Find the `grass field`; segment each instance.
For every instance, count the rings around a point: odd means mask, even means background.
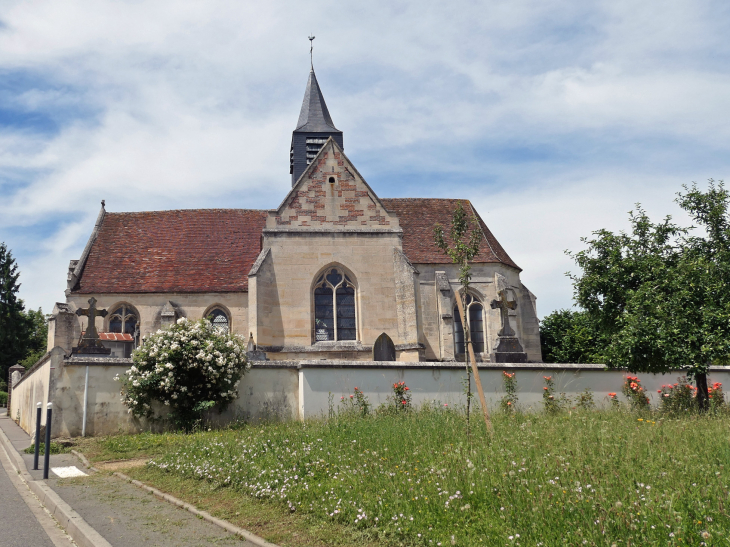
[[[730,545],[730,517],[727,512],[730,477],[730,422],[726,416],[689,416],[678,419],[619,411],[584,411],[555,415],[537,414],[495,415],[495,436],[488,440],[483,425],[473,418],[471,444],[465,441],[465,416],[456,410],[426,409],[394,416],[340,417],[331,420],[234,427],[226,430],[181,434],[119,436],[96,440],[84,448],[96,460],[151,456],[149,466],[138,473],[152,483],[174,478],[176,495],[195,491],[199,497],[208,491],[207,506],[215,505],[216,495],[228,505],[236,497],[274,510],[284,524],[289,517],[335,533],[316,535],[318,544],[348,544],[334,539],[345,533],[365,544],[446,546],[451,545],[617,545]]]

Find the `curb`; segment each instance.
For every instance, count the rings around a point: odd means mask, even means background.
[[[124,474],[119,472],[114,472],[113,475],[127,481],[140,488],[146,490],[161,499],[186,510],[195,515],[224,529],[229,532],[239,536],[249,542],[261,547],[280,547],[272,543],[244,529],[238,527],[226,521],[217,518],[205,511],[200,510],[193,506],[171,495],[165,493],[155,488],[151,487]],[[88,463],[87,459],[80,456],[82,460]]]
[[[43,482],[34,480],[27,469],[20,453],[14,448],[4,432],[0,428],[0,441],[10,457],[11,463],[17,472],[20,478],[40,501],[40,502],[59,523],[60,525],[79,547],[113,547],[110,543],[86,522],[69,504],[64,501],[49,487]]]

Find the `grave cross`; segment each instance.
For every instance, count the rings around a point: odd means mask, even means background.
[[[95,324],[96,316],[104,317],[108,314],[107,310],[100,310],[96,308],[97,300],[93,297],[88,300],[89,306],[88,308],[81,308],[76,311],[77,316],[88,316],[88,324],[85,332],[79,345],[81,347],[90,347],[101,346]]]
[[[491,302],[491,308],[500,310],[502,324],[502,328],[498,333],[499,337],[508,336],[514,336],[515,334],[509,323],[509,310],[515,310],[517,307],[517,302],[507,300],[506,294],[506,290],[501,290],[498,294],[500,298],[496,299]]]

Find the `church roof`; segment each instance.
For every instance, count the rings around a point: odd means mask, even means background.
[[[339,132],[339,130],[335,127],[328,110],[320,88],[317,81],[314,71],[312,70],[309,75],[303,102],[295,132]]]
[[[261,249],[261,238],[268,211],[237,209],[197,209],[185,210],[121,213],[105,213],[92,242],[79,279],[72,292],[78,294],[115,293],[177,293],[244,292],[248,290],[248,275]],[[433,226],[439,222],[448,232],[454,208],[460,200],[476,215],[484,235],[484,243],[474,263],[502,263],[519,269],[492,234],[468,200],[419,198],[380,199],[383,205],[398,216],[403,235],[403,252],[414,264],[448,264],[452,261],[434,245]]]
[[[382,203],[388,210],[396,213],[403,231],[403,252],[413,264],[451,264],[451,259],[435,246],[433,231],[434,225],[440,222],[446,233],[447,241],[453,212],[459,202],[463,202],[467,211],[471,210],[476,216],[484,236],[483,244],[473,262],[478,263],[502,263],[520,269],[512,260],[499,243],[468,200],[424,198],[381,198]]]
[[[265,224],[266,211],[233,209],[199,209],[146,212],[120,213],[106,213],[88,255],[79,280],[73,292],[82,294],[101,293],[201,292],[239,292],[248,290],[248,273],[261,249],[261,234]]]

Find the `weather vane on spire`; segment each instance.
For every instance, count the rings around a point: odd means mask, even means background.
[[[316,37],[314,35],[310,35],[308,38],[310,42],[310,62],[311,68],[313,71],[313,41]]]

